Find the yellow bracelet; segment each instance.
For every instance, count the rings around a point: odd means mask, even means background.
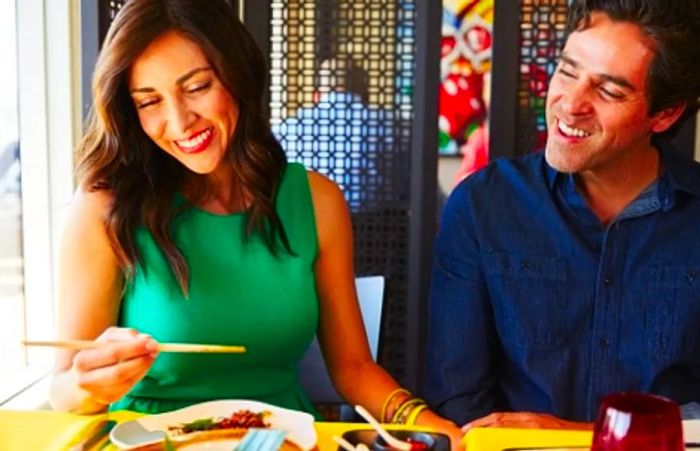
[[[413,408],[419,405],[426,404],[422,399],[416,397],[412,397],[404,401],[395,411],[392,416],[391,421],[392,424],[404,424],[409,414]]]
[[[428,405],[426,404],[421,404],[417,406],[413,408],[413,409],[408,416],[407,420],[406,421],[406,425],[415,425],[416,421],[417,421],[418,417],[423,411],[428,409]]]
[[[382,406],[380,413],[380,422],[387,422],[386,418],[387,410],[391,402],[397,395],[401,394],[405,394],[411,397],[411,393],[407,390],[403,388],[397,388],[390,393],[385,400]]]

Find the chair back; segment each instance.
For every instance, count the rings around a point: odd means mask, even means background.
[[[313,404],[338,404],[344,402],[333,386],[321,352],[318,340],[315,338],[299,365],[301,385],[309,396]],[[383,276],[356,277],[356,289],[372,357],[376,361],[377,357],[380,333],[383,299],[385,281]]]

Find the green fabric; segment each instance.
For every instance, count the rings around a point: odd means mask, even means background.
[[[172,225],[174,241],[186,259],[190,269],[190,295],[185,299],[163,254],[145,227],[137,230],[136,241],[142,260],[123,297],[119,325],[133,328],[151,335],[159,342],[196,343],[247,346],[247,354],[199,354],[161,353],[146,377],[134,387],[126,397],[111,406],[110,410],[125,409],[151,413],[169,411],[199,402],[216,399],[252,399],[318,415],[299,383],[298,364],[314,337],[318,320],[318,304],[314,281],[313,266],[318,247],[313,207],[306,171],[300,164],[288,164],[276,200],[276,208],[295,256],[282,250],[273,256],[258,233],[245,238],[246,214],[215,215],[196,208],[189,208],[177,216]],[[180,195],[175,203],[182,203],[185,199]]]

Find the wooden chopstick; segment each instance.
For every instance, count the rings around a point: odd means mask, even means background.
[[[164,352],[191,353],[245,353],[247,349],[243,346],[212,345],[206,344],[174,343],[158,343],[157,352]],[[89,340],[67,340],[63,341],[22,341],[22,345],[29,346],[56,347],[76,350],[89,349],[95,349],[115,343],[113,342],[101,342]]]

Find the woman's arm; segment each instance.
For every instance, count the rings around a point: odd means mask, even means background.
[[[50,398],[53,409],[85,413],[93,413],[105,410],[109,404],[121,398],[149,369],[154,359],[155,342],[146,336],[139,336],[137,331],[115,327],[118,315],[123,284],[123,276],[115,254],[110,244],[103,220],[111,204],[111,196],[107,191],[86,192],[79,190],[74,197],[66,222],[60,249],[59,296],[57,311],[57,335],[60,340],[81,339],[115,342],[104,348],[79,351],[63,349],[57,350],[55,370]]]
[[[316,286],[319,297],[319,326],[318,337],[331,378],[337,390],[348,403],[362,405],[379,419],[384,402],[399,386],[396,381],[382,368],[372,360],[355,289],[353,262],[353,241],[350,215],[341,191],[334,183],[322,175],[310,171],[309,175],[318,234],[319,250],[315,265]],[[435,427],[450,434],[454,445],[462,438],[459,429],[452,423],[427,410],[419,415],[417,423]]]

